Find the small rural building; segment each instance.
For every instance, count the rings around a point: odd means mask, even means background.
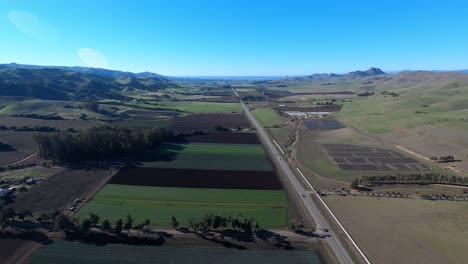
[[[286,114],[293,117],[307,118],[307,113],[299,111],[285,111]]]
[[[4,196],[9,195],[10,191],[8,189],[0,188],[0,196]]]

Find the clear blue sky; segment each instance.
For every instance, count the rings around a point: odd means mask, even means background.
[[[85,0],[1,0],[0,5],[0,63],[12,62],[45,65],[58,65],[101,66],[113,69],[136,71],[151,71],[167,75],[244,75],[297,75],[321,72],[345,72],[375,66],[387,71],[406,69],[468,69],[468,1],[421,1],[417,0],[369,1],[312,1],[275,1],[235,0],[199,1]]]

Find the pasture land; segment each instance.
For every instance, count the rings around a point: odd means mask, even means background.
[[[256,133],[248,132],[249,133],[223,132],[212,132],[210,133],[193,135],[185,137],[185,141],[192,143],[216,143],[223,144],[221,143],[230,144],[260,144],[259,138]]]
[[[120,218],[124,219],[129,213],[139,222],[149,219],[153,225],[166,227],[170,225],[171,216],[175,216],[182,226],[187,226],[189,218],[200,219],[207,214],[217,214],[225,216],[234,216],[241,215],[245,217],[253,217],[262,227],[269,228],[286,226],[288,222],[288,204],[285,193],[279,190],[248,190],[226,189],[186,188],[156,187],[107,184],[77,214],[76,218],[84,218],[91,212],[98,214],[104,219],[115,221]]]
[[[330,130],[344,128],[344,125],[337,121],[336,119],[332,118],[328,118],[324,119],[314,119],[304,120],[304,124],[308,129],[313,130]]]
[[[274,110],[267,108],[257,108],[251,111],[251,112],[259,123],[264,127],[268,128],[269,127],[273,127],[280,126],[286,123],[287,119],[280,117]]]
[[[447,123],[443,123],[420,126],[412,128],[395,130],[391,132],[379,135],[379,137],[388,142],[395,145],[402,145],[408,149],[428,158],[432,156],[452,155],[461,160],[460,162],[454,162],[446,165],[454,166],[458,170],[462,171],[468,177],[468,150],[466,147],[468,144],[468,134],[465,132],[468,131],[468,123],[445,122]]]
[[[105,170],[73,170],[65,169],[47,178],[48,179],[36,186],[27,192],[18,194],[12,206],[15,210],[20,210],[29,209],[36,215],[45,212],[50,212],[55,209],[62,210],[66,210],[67,206],[73,203],[74,200],[81,197],[88,198],[92,196],[100,187],[106,183],[110,176],[110,172]]]
[[[251,126],[244,114],[195,114],[191,115],[173,118],[170,122],[168,129],[175,132],[181,132],[188,133],[196,131],[212,130],[217,127],[230,128],[248,128]]]
[[[54,168],[38,167],[33,167],[29,168],[21,169],[17,170],[9,171],[2,173],[0,173],[0,180],[3,179],[16,179],[18,180],[28,178],[39,178],[44,179],[49,177],[60,171],[61,169]]]
[[[285,148],[290,145],[293,139],[295,130],[291,127],[283,127],[281,128],[268,128],[267,130],[268,132],[276,141],[282,148]]]
[[[84,102],[75,102],[65,101],[51,100],[29,99],[11,99],[7,97],[2,97],[4,98],[0,98],[0,115],[4,115],[9,116],[9,115],[26,114],[53,115],[57,115],[67,119],[71,119],[85,113],[89,117],[100,117],[101,115],[91,111],[87,110]]]
[[[200,264],[220,263],[233,264],[281,264],[285,263],[312,264],[317,264],[321,263],[320,259],[315,251],[254,250],[241,250],[218,248],[163,247],[147,246],[137,246],[114,244],[110,244],[103,246],[88,245],[77,242],[55,241],[34,255],[31,264],[48,264],[69,263],[92,264],[124,263],[126,264],[149,263],[162,263],[183,264],[187,263]]]
[[[172,169],[156,168],[130,168],[120,170],[117,174],[113,176],[109,183],[114,184],[134,185],[145,186],[173,187],[196,188],[234,189],[246,189],[269,190],[281,190],[282,186],[276,174],[271,171],[237,171],[215,170]]]
[[[391,199],[367,197],[356,197],[326,196],[325,201],[341,222],[372,263],[464,263],[468,257],[466,249],[468,245],[468,208],[466,202],[433,201],[410,199]]]

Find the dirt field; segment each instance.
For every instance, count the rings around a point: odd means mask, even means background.
[[[180,117],[173,118],[170,123],[168,129],[174,132],[191,132],[196,131],[211,130],[217,126],[228,128],[249,128],[250,124],[247,119],[243,113],[237,114],[197,114]]]
[[[260,142],[256,134],[257,133],[235,133],[225,132],[227,133],[221,132],[214,132],[201,135],[196,135],[185,137],[185,141],[190,142],[215,143],[239,144],[260,144]]]
[[[63,210],[77,198],[83,197],[87,199],[91,197],[101,186],[105,184],[110,177],[110,172],[106,170],[64,170],[48,178],[47,180],[36,186],[27,192],[19,194],[12,206],[17,210],[29,209],[36,214],[49,211],[56,209]]]
[[[129,168],[123,169],[111,179],[109,183],[114,184],[169,187],[204,188],[231,189],[246,189],[269,190],[282,190],[281,184],[275,173],[271,171],[238,171],[206,170],[176,169],[152,168]]]
[[[33,241],[28,240],[16,239],[0,239],[0,259],[2,264],[13,264],[24,263],[28,260],[27,257],[33,252],[40,248],[41,244]]]
[[[93,263],[97,264],[114,263],[136,264],[137,263],[162,263],[183,264],[188,263],[199,264],[220,263],[233,264],[266,263],[273,264],[292,263],[303,264],[307,263],[312,264],[317,264],[322,263],[317,253],[313,250],[303,251],[274,249],[268,250],[240,250],[224,248],[191,247],[151,246],[137,246],[113,244],[102,246],[91,245],[74,242],[57,241],[45,248],[33,257],[32,264],[68,263]]]
[[[325,200],[356,242],[363,250],[372,263],[413,263],[417,264],[460,263],[465,263],[468,258],[468,220],[468,204],[464,202],[434,201],[403,199],[392,199],[365,197],[354,197],[326,196]]]
[[[31,118],[18,117],[4,116],[0,116],[0,124],[8,127],[13,126],[19,127],[26,126],[30,127],[41,126],[46,126],[56,128],[62,130],[67,130],[68,128],[72,128],[77,130],[89,128],[99,124],[93,121],[73,120],[47,120]]]

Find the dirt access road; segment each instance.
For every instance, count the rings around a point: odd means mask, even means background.
[[[239,97],[237,93],[233,90],[234,94],[239,98],[239,101],[248,118],[257,130],[259,135],[264,141],[266,146],[273,155],[281,169],[287,177],[295,191],[299,201],[303,203],[309,215],[315,223],[318,230],[329,230],[330,225],[310,195],[307,195],[308,191],[305,190],[290,168],[288,164],[280,154],[261,125],[257,121],[251,113],[246,105]],[[328,233],[329,235],[326,239],[340,263],[349,264],[354,262],[350,255],[339,239],[331,229]],[[364,255],[362,255],[366,263],[370,263]],[[358,248],[356,249],[360,252],[363,252]]]

